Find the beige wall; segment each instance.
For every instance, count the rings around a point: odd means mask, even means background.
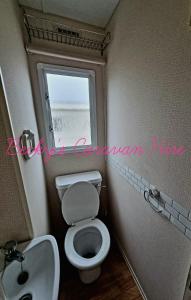
[[[18,161],[13,157],[5,155],[8,148],[7,138],[12,136],[12,132],[8,120],[8,112],[7,114],[5,99],[2,85],[0,79],[0,108],[1,106],[0,115],[0,135],[1,139],[0,144],[0,189],[1,193],[0,198],[0,246],[4,245],[6,241],[11,240],[25,241],[31,239],[33,234],[30,217],[29,216],[28,208],[26,203],[25,194],[19,170]]]
[[[119,240],[147,297],[150,300],[179,300],[183,299],[186,282],[190,266],[191,256],[191,242],[167,220],[155,213],[147,203],[134,188],[127,184],[126,180],[119,176],[114,168],[108,167],[109,179],[110,201],[110,209],[109,214],[114,226],[115,235]]]
[[[22,35],[20,24],[21,18],[16,0],[1,0],[0,5],[0,65],[2,73],[6,95],[8,110],[14,137],[20,137],[24,129],[31,129],[35,134],[36,144],[38,141],[38,134],[33,104],[33,100],[29,75],[28,66]],[[48,232],[48,225],[47,204],[45,184],[42,160],[40,156],[36,156],[26,162],[19,155],[18,159],[28,207],[30,214],[34,236],[45,234]],[[1,216],[2,211],[0,213]]]
[[[159,1],[121,0],[120,4],[110,23],[108,28],[112,33],[112,42],[108,50],[107,76],[108,94],[107,110],[108,124],[108,146],[117,146],[141,144],[147,151],[152,136],[157,136],[161,139],[169,140],[172,144],[181,145],[190,148],[191,81],[190,56],[191,51],[190,36],[191,32],[188,27],[189,1],[185,0],[181,1],[175,0]],[[149,299],[156,300],[182,300],[183,291],[190,262],[190,253],[191,247],[190,242],[169,223],[154,213],[145,203],[142,196],[131,189],[113,169],[108,168],[109,186],[111,193],[111,211],[114,221],[114,226],[117,230],[117,234]],[[121,160],[154,185],[188,209],[191,208],[190,194],[191,190],[190,180],[191,176],[190,150],[186,156],[169,158],[161,157],[155,154],[150,159],[145,155],[140,158],[131,158],[123,157]]]

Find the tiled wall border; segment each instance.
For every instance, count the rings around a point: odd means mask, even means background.
[[[186,209],[174,200],[162,192],[160,190],[160,200],[150,198],[150,201],[153,206],[161,211],[161,215],[166,218],[182,232],[187,238],[191,240],[191,210]],[[118,171],[120,175],[124,177],[129,184],[134,187],[137,191],[143,195],[145,190],[153,189],[153,186],[149,182],[139,175],[133,170],[126,165],[123,164],[116,158],[109,156],[108,159],[108,163]]]

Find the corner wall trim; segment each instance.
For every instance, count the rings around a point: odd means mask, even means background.
[[[113,235],[116,242],[120,251],[121,255],[122,255],[125,262],[135,282],[138,288],[140,293],[144,300],[148,300],[144,291],[133,269],[133,268],[130,263],[125,251],[116,235],[115,234]]]

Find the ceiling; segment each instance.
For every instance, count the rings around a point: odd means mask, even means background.
[[[40,10],[45,13],[50,13],[80,21],[93,25],[99,26],[104,28],[107,24],[120,0],[19,0],[20,4],[36,9]]]

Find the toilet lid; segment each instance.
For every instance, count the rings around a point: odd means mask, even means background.
[[[64,218],[68,225],[71,225],[83,220],[93,217],[96,217],[98,213],[99,207],[99,197],[98,193],[96,189],[91,183],[87,182],[79,182],[72,184],[66,191],[62,199],[62,213]]]

